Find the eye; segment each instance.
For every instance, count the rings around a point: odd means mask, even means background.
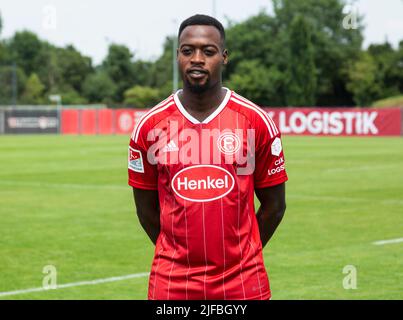
[[[205,49],[204,52],[207,56],[213,56],[215,53],[215,51],[210,49]]]
[[[190,55],[192,51],[190,50],[192,49],[187,48],[183,48],[181,51],[182,54],[186,56]]]

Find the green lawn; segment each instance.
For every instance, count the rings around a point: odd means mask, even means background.
[[[0,136],[0,299],[147,299],[147,277],[90,285],[76,286],[46,291],[4,296],[2,292],[42,287],[44,265],[54,265],[57,269],[58,285],[149,272],[153,255],[153,246],[142,230],[135,215],[131,191],[127,184],[127,136]],[[264,250],[265,262],[268,269],[274,299],[403,299],[403,242],[379,246],[373,245],[373,241],[403,238],[403,138],[391,138],[283,137],[288,172],[286,216],[271,242]],[[357,268],[357,290],[343,289],[343,267],[351,264]]]

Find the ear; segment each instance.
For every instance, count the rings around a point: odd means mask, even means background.
[[[226,49],[224,49],[222,54],[223,56],[223,65],[226,65],[228,62],[228,50]]]

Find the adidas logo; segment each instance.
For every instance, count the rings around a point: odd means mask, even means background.
[[[179,149],[174,142],[174,141],[171,140],[162,150],[162,152],[170,152],[179,151]]]

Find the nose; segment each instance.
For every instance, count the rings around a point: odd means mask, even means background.
[[[194,64],[204,64],[204,56],[202,50],[197,49],[192,56],[191,61]]]

